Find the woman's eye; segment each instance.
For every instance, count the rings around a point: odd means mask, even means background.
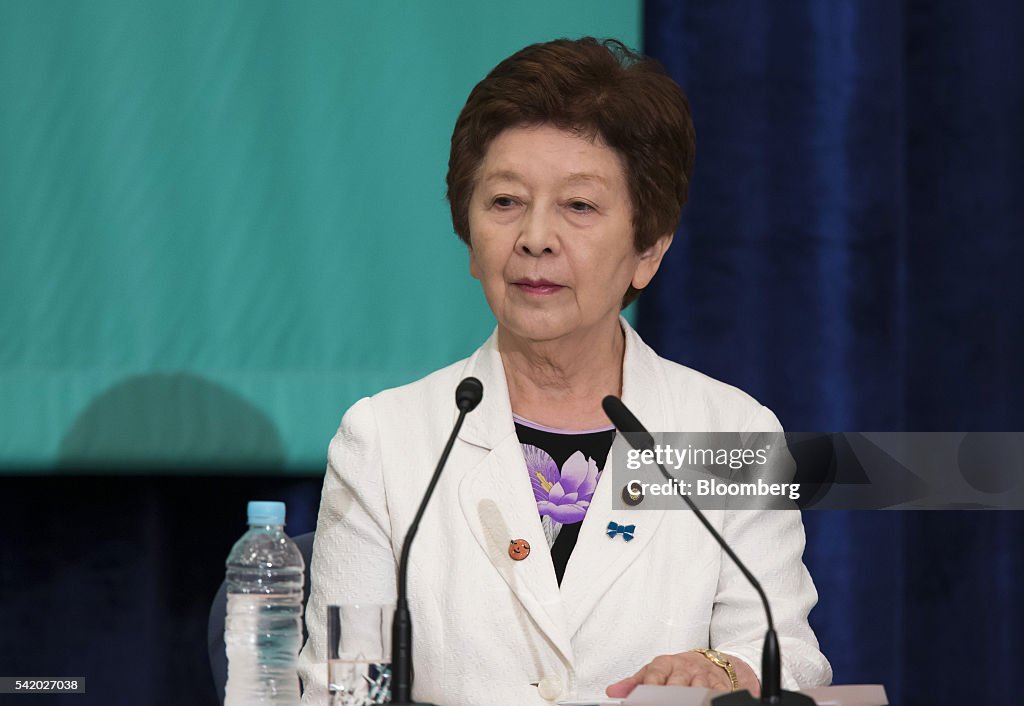
[[[593,206],[589,203],[577,200],[570,202],[569,209],[577,213],[587,213],[591,212],[595,210]]]
[[[515,202],[513,198],[506,196],[498,196],[492,201],[493,205],[501,209],[510,208],[514,206]]]

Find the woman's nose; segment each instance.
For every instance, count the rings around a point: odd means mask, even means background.
[[[545,253],[556,253],[558,249],[558,238],[557,227],[552,216],[544,213],[542,209],[530,208],[522,222],[522,226],[516,246],[522,254],[533,256],[539,256]]]

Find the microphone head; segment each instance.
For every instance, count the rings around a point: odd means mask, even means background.
[[[602,399],[602,406],[606,414],[616,428],[633,448],[641,450],[654,447],[654,439],[642,424],[617,396],[609,395]]]
[[[459,410],[467,413],[475,409],[481,401],[483,394],[483,387],[481,382],[475,377],[467,377],[461,381],[457,387],[455,396],[456,400],[456,404]]]
[[[602,406],[607,416],[618,430],[622,432],[633,432],[644,431],[643,427],[640,423],[619,398],[613,395],[608,395],[602,399]]]

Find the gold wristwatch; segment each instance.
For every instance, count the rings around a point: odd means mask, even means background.
[[[697,648],[692,650],[693,652],[700,653],[715,665],[724,669],[731,683],[732,692],[738,690],[739,686],[735,670],[727,655],[712,649]]]

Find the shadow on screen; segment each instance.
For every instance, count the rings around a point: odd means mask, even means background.
[[[228,388],[189,373],[139,375],[125,379],[95,398],[77,417],[60,444],[55,471],[130,472],[134,470],[210,469],[239,470],[248,473],[279,472],[285,460],[284,446],[278,429],[263,411]]]

